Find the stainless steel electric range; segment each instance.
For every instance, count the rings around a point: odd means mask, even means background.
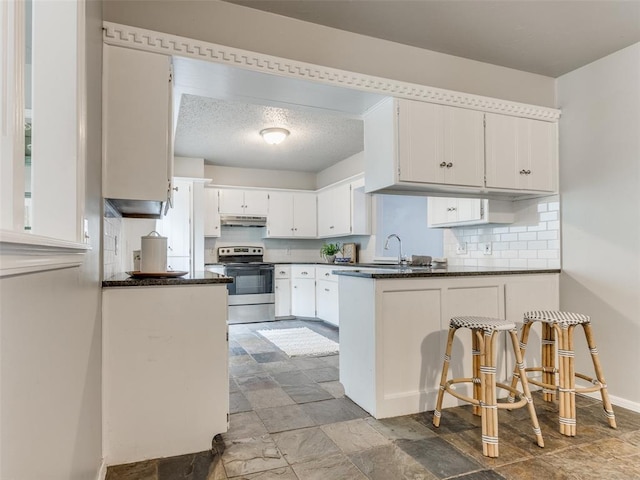
[[[224,265],[224,275],[234,278],[234,282],[227,285],[229,296],[229,307],[228,318],[230,324],[270,321],[275,319],[274,265],[263,261],[263,247],[255,247],[240,246],[236,247],[218,247],[218,262]]]

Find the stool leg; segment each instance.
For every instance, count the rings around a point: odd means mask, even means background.
[[[457,328],[450,327],[448,334],[448,339],[445,352],[438,395],[436,407],[434,411],[433,424],[435,427],[439,427],[440,423],[442,403],[443,403],[443,398],[445,391],[445,385],[447,381],[448,370],[454,337]]]
[[[516,368],[519,373],[520,382],[523,390],[523,393],[527,401],[527,406],[531,419],[534,433],[536,436],[538,446],[544,447],[544,443],[539,424],[528,383],[522,354],[518,344],[517,336],[514,330],[509,331],[516,359]]]
[[[523,359],[525,354],[529,335],[532,324],[529,320],[525,318],[521,333],[521,338],[519,346],[519,350]],[[512,389],[516,388],[519,378],[521,374],[517,366],[515,366],[511,383],[511,387]],[[511,393],[509,393],[508,402],[513,403],[515,399],[514,395]]]
[[[555,329],[549,324],[545,322],[542,322],[542,343],[541,347],[542,353],[542,365],[543,369],[542,382],[551,385],[557,385],[555,375],[556,375],[555,358],[555,344],[556,340]],[[555,400],[556,389],[552,389],[543,387],[543,401],[551,402]]]
[[[590,323],[583,323],[583,327],[589,350],[590,350],[596,376],[597,379],[600,384],[600,391],[604,410],[609,422],[610,427],[615,429],[617,426],[613,409],[608,396],[607,386],[606,383],[599,358],[598,351],[594,339]]]
[[[575,436],[575,427],[576,423],[575,412],[575,381],[574,352],[572,346],[572,328],[564,324],[556,327],[559,340],[558,355],[560,360],[558,396],[559,398],[559,419],[560,433],[567,436]]]
[[[482,384],[484,395],[484,400],[481,405],[482,409],[482,432],[483,454],[486,456],[495,458],[499,456],[498,441],[498,423],[496,389],[495,344],[497,336],[495,331],[484,331],[484,347],[481,356],[481,364],[480,368],[482,379]]]
[[[477,330],[471,330],[472,340],[472,352],[473,374],[472,372],[473,380],[473,398],[479,401],[483,400],[480,374],[481,352],[480,340],[477,334]],[[479,416],[481,415],[481,407],[479,405],[474,405],[472,410],[474,415]]]

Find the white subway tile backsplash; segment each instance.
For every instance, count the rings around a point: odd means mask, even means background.
[[[524,233],[519,233],[518,236],[518,240],[521,241],[525,241],[534,240],[537,238],[537,234],[534,232],[528,232]]]
[[[510,225],[488,225],[476,228],[452,228],[444,231],[444,253],[458,265],[477,266],[507,266],[519,268],[559,268],[561,263],[560,254],[560,207],[557,195],[543,198],[513,201],[513,208],[516,215],[516,221]],[[462,241],[466,242],[467,254],[463,255],[456,254],[456,246]],[[483,253],[483,244],[491,242],[493,252],[490,256]]]
[[[558,239],[558,232],[557,230],[553,230],[551,231],[542,231],[537,234],[537,238],[540,240],[554,240]]]
[[[552,211],[548,212],[540,213],[540,221],[551,221],[558,220],[558,212],[556,211]]]
[[[527,267],[530,268],[548,268],[548,264],[547,260],[543,259],[531,259],[527,260]]]
[[[518,239],[518,234],[516,233],[507,233],[505,234],[501,234],[501,241],[517,241]]]

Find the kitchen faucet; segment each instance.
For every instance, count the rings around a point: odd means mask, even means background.
[[[387,238],[384,247],[385,251],[389,249],[389,241],[392,237],[397,239],[399,244],[398,263],[398,265],[402,265],[406,264],[406,262],[403,257],[402,252],[402,242],[400,238],[397,234],[390,234]]]

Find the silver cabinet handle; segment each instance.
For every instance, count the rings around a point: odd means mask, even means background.
[[[453,165],[454,164],[450,162],[446,164],[446,168],[451,168]]]
[[[438,165],[442,168],[443,168],[447,166],[446,162],[442,162]]]
[[[334,228],[334,227],[333,225],[328,228],[332,229]]]
[[[331,290],[327,288],[323,289],[328,292]]]
[[[449,207],[448,206],[447,211],[455,211],[458,209],[455,207]]]
[[[526,170],[524,169],[519,172],[522,175],[529,175],[531,174],[531,170]]]
[[[300,275],[308,275],[308,272],[304,271],[300,273],[302,274]]]
[[[330,273],[325,273],[325,276],[328,276],[326,277],[330,276]]]
[[[526,173],[527,175],[531,174],[531,170],[527,170]]]
[[[279,271],[279,274],[284,274],[287,272],[283,271]]]

